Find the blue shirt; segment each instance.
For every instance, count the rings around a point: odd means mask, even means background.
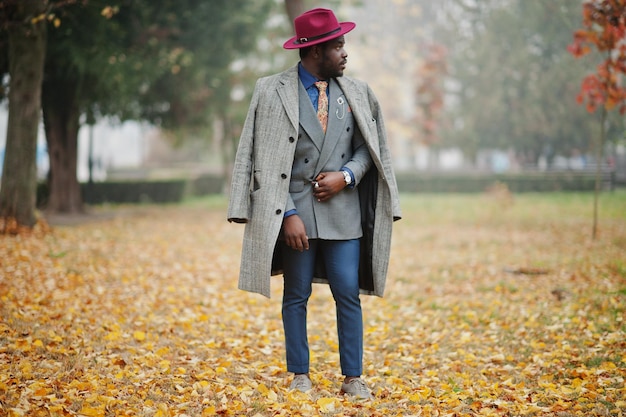
[[[319,90],[315,85],[315,82],[320,81],[316,77],[311,74],[299,63],[298,66],[298,70],[299,78],[312,102],[313,108],[317,111],[318,106]],[[329,96],[329,88],[327,85],[327,96]]]

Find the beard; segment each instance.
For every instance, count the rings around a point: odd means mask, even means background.
[[[343,70],[341,67],[342,64],[345,64],[345,60],[338,63],[333,61],[328,57],[326,53],[325,53],[322,58],[320,66],[320,74],[324,79],[328,79],[335,78],[343,76]]]

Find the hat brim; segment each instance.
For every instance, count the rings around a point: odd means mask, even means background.
[[[340,22],[340,31],[324,37],[303,43],[298,41],[298,37],[294,36],[288,40],[283,44],[283,49],[298,49],[318,44],[334,39],[347,33],[351,31],[355,28],[356,24],[353,22]]]

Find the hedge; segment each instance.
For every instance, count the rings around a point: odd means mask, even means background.
[[[399,191],[406,193],[469,193],[484,192],[495,184],[504,184],[512,192],[591,191],[595,189],[595,173],[589,172],[567,171],[569,172],[535,172],[508,174],[498,174],[408,173],[400,173],[396,174]],[[87,183],[81,184],[83,201],[88,204],[117,203],[174,203],[182,201],[185,197],[224,193],[225,180],[221,177],[208,175],[192,179],[125,181],[114,181]],[[47,199],[48,192],[46,184],[39,184],[37,195],[38,206],[42,206]],[[613,189],[615,182],[614,173],[603,174],[603,189]]]
[[[541,192],[564,191],[592,191],[595,187],[595,173],[591,172],[563,171],[565,172],[535,172],[496,174],[490,174],[466,173],[462,174],[402,173],[396,175],[399,191],[408,193],[423,192],[444,192],[468,193],[483,192],[495,184],[505,184],[511,192]],[[613,172],[603,173],[603,188],[613,189],[615,183]]]
[[[118,203],[174,203],[182,201],[186,197],[222,193],[224,184],[223,178],[216,176],[204,176],[193,179],[151,180],[108,181],[104,182],[81,183],[81,190],[83,201],[87,204]],[[47,184],[43,183],[38,185],[37,196],[37,204],[40,208],[47,201],[48,193]]]

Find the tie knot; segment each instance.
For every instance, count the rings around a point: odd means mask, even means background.
[[[314,83],[316,84],[314,85],[319,89],[317,90],[323,91],[321,90],[325,91],[328,85],[328,82],[324,81],[318,81]]]

